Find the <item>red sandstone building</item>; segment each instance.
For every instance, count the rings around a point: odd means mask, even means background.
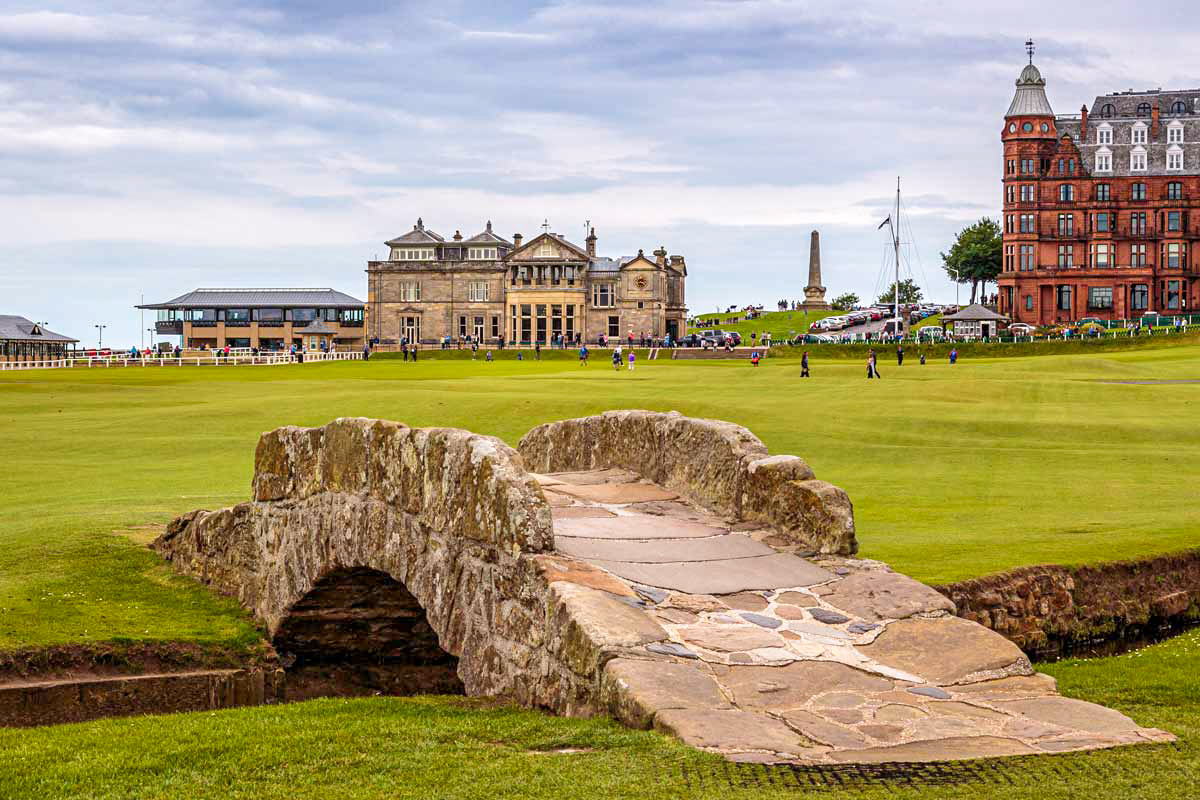
[[[1091,316],[1106,319],[1135,319],[1147,313],[1184,314],[1200,306],[1200,189],[1200,90],[1127,92],[1099,96],[1078,115],[1055,115],[1045,95],[1045,80],[1031,62],[1021,73],[1003,126],[1004,170],[1003,266],[999,284],[999,311],[1016,321],[1047,325]]]

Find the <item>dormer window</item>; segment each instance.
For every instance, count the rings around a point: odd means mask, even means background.
[[[1106,103],[1101,107],[1100,114],[1101,118],[1113,118],[1115,115],[1115,106],[1110,103]]]
[[[1182,114],[1186,113],[1186,104],[1182,101],[1175,101],[1171,107],[1171,114]]]
[[[1183,167],[1183,149],[1177,146],[1172,146],[1167,152],[1166,170],[1171,171],[1182,171]]]
[[[1130,158],[1130,170],[1133,172],[1144,172],[1147,168],[1147,158],[1146,151],[1142,148],[1138,147],[1131,151]]]
[[[1182,144],[1184,140],[1184,129],[1182,123],[1172,123],[1167,130],[1167,140],[1168,144]]]
[[[1132,129],[1132,143],[1135,145],[1145,145],[1147,142],[1147,135],[1148,129],[1144,124],[1138,123]]]
[[[488,248],[482,247],[472,247],[468,249],[468,260],[497,260],[497,248],[492,247]]]
[[[1105,124],[1098,127],[1097,132],[1097,144],[1102,145],[1111,145],[1113,141],[1113,131],[1110,125]]]
[[[1095,157],[1095,172],[1112,172],[1112,159],[1111,152],[1106,149],[1098,150]]]
[[[1151,114],[1151,104],[1144,102],[1137,105],[1136,114],[1139,117],[1149,117]]]
[[[396,261],[423,261],[434,260],[435,256],[435,251],[431,248],[415,248],[397,247],[392,249],[391,260]]]

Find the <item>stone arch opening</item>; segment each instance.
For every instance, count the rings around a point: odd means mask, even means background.
[[[464,685],[458,675],[458,659],[442,648],[421,604],[405,586],[385,572],[363,567],[331,570],[316,581],[311,590],[289,608],[272,641],[287,673],[286,694],[288,700],[301,700],[319,696],[387,694],[391,695],[464,693]]]

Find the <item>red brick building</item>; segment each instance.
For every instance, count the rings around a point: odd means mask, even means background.
[[[1200,137],[1200,90],[1127,92],[1099,96],[1078,115],[1055,115],[1045,95],[1045,80],[1031,61],[1021,73],[1003,127],[1003,265],[999,284],[999,311],[1016,321],[1049,325],[1092,316],[1104,319],[1135,319],[1146,313],[1183,314],[1200,308]]]

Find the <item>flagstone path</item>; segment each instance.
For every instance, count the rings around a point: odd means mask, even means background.
[[[955,616],[953,603],[935,591],[872,560],[802,554],[770,528],[754,523],[730,523],[623,469],[535,475],[552,510],[558,579],[601,590],[647,615],[668,637],[625,650],[606,663],[603,681],[618,716],[628,724],[665,730],[689,744],[740,761],[808,763],[860,763],[935,761],[1085,750],[1175,739],[1170,733],[1142,727],[1115,710],[1058,695],[1053,678],[1035,673],[1025,655],[1001,635]]]

